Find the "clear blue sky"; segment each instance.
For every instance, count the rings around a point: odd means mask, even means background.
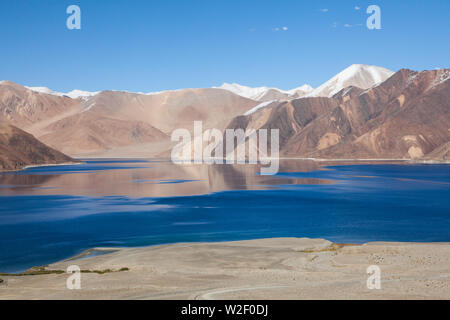
[[[217,86],[224,82],[235,82],[252,86],[271,86],[288,89],[307,83],[317,86],[352,63],[379,65],[395,71],[403,67],[418,70],[450,67],[450,0],[374,0],[370,1],[348,0],[309,1],[293,0],[83,0],[0,0],[0,79],[9,80],[30,86],[46,86],[59,91],[78,89],[93,91],[111,89],[148,92],[169,89]],[[66,25],[66,8],[72,4],[80,5],[82,13],[82,30],[67,30]],[[371,3],[381,7],[382,29],[371,31],[366,28],[366,9]]]

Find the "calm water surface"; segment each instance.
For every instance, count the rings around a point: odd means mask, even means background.
[[[43,265],[70,257],[92,247],[139,246],[181,242],[240,240],[273,237],[298,237],[325,238],[336,242],[359,243],[370,241],[450,241],[450,165],[436,165],[363,164],[357,165],[330,164],[320,168],[317,163],[302,161],[283,161],[278,176],[259,176],[259,167],[222,165],[210,166],[178,166],[166,161],[113,160],[90,160],[81,165],[32,168],[21,172],[0,174],[0,272],[18,272],[37,265]]]

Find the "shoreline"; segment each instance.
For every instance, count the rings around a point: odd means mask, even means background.
[[[362,244],[336,244],[323,239],[291,238],[270,238],[244,241],[183,243],[132,248],[101,247],[89,249],[74,257],[51,264],[45,268],[50,274],[15,276],[0,276],[4,281],[0,286],[0,299],[180,299],[184,300],[205,299],[262,299],[286,299],[290,300],[305,299],[450,299],[450,243],[371,242]],[[82,290],[68,290],[65,285],[68,274],[63,272],[71,265],[78,265],[82,271]],[[367,276],[366,268],[375,264],[381,268],[381,290],[369,290],[366,286]],[[111,270],[107,272],[95,273],[99,270]]]
[[[85,162],[66,162],[68,163],[51,164],[47,164],[29,165],[25,166],[22,170],[31,169],[29,168],[44,167],[60,166],[75,165],[80,165],[84,163]]]
[[[400,159],[329,159],[307,158],[282,157],[277,160],[290,160],[311,161],[320,163],[333,162],[338,162],[336,163],[345,162],[353,165],[357,165],[365,163],[374,164],[402,164],[406,165],[423,164],[431,164],[429,165],[437,164],[441,165],[450,164],[450,161],[444,160],[422,160]],[[86,163],[83,161],[71,162],[55,164],[42,164],[28,165],[20,169],[8,170],[0,170],[0,174],[3,173],[18,172],[33,168],[74,165],[80,165]],[[163,160],[170,161],[170,158],[137,157],[82,157],[83,160],[95,160],[113,159],[118,161],[123,160]],[[271,161],[275,158],[265,158],[264,161]],[[239,165],[248,165],[246,163]],[[185,163],[188,164],[195,164],[193,163]]]
[[[412,164],[450,164],[450,160],[417,159],[407,159],[385,158],[378,159],[376,158],[364,159],[366,158],[346,159],[336,159],[318,158],[296,157],[279,157],[278,160],[300,160],[304,161],[325,162],[353,162],[357,163],[364,162],[385,162],[390,163],[394,162]],[[78,159],[93,160],[97,159],[100,160],[104,159],[125,160],[164,160],[171,161],[171,158],[155,157],[144,157],[140,156],[132,157],[134,156],[126,157],[102,156],[85,156],[82,155],[74,157]],[[262,160],[274,160],[277,158],[266,157]],[[221,159],[225,162],[225,158],[210,158],[213,160]],[[189,159],[191,162],[196,159]]]
[[[41,265],[34,265],[28,268],[10,272],[4,272],[0,269],[0,275],[3,274],[17,275],[29,272],[34,269],[55,265],[72,261],[80,260],[89,258],[93,258],[107,254],[118,252],[122,250],[143,250],[152,248],[176,246],[203,245],[214,245],[240,243],[256,241],[266,241],[284,239],[304,239],[313,241],[318,240],[325,241],[331,245],[341,247],[353,247],[374,244],[392,244],[415,245],[448,245],[450,248],[450,241],[421,242],[413,241],[371,241],[358,243],[346,242],[335,242],[322,238],[309,238],[303,237],[299,238],[285,237],[268,237],[266,238],[260,238],[241,240],[220,240],[203,242],[205,241],[175,242],[153,244],[138,246],[96,246],[86,249],[84,249],[78,253]]]
[[[81,161],[79,162],[69,162],[54,164],[42,164],[28,165],[23,167],[23,168],[12,170],[0,170],[0,173],[11,172],[17,172],[24,171],[28,169],[42,167],[64,166],[71,165],[80,165],[85,163]]]

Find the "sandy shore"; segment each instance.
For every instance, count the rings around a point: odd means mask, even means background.
[[[283,238],[221,243],[178,244],[138,248],[113,249],[101,248],[97,250],[116,250],[107,254],[90,257],[80,256],[48,266],[45,270],[65,270],[70,265],[77,265],[83,270],[99,270],[129,268],[129,271],[103,273],[81,273],[81,290],[67,290],[66,285],[68,274],[55,274],[24,276],[0,276],[4,281],[0,285],[0,299],[450,299],[450,244],[372,243],[361,245],[335,245],[325,240]],[[365,271],[369,265],[378,265],[381,270],[381,290],[368,290],[366,283],[369,276]]]

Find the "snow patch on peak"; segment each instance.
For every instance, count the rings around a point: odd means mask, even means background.
[[[87,100],[88,98],[93,96],[99,93],[100,92],[91,92],[79,90],[73,90],[67,93],[65,93],[54,91],[46,87],[31,87],[25,86],[26,88],[31,90],[35,92],[52,95],[57,96],[65,96],[69,97],[73,99],[80,99]]]
[[[296,95],[302,96],[314,90],[312,87],[306,84],[302,86],[289,90],[283,90],[278,88],[270,87],[262,86],[264,87],[250,87],[242,85],[235,83],[229,84],[231,83],[225,83],[218,87],[212,87],[214,88],[223,89],[234,93],[243,97],[255,100],[259,100],[263,98],[269,91],[274,90],[282,94],[286,95],[287,99],[295,97],[290,97]]]
[[[450,79],[450,70],[442,69],[444,70],[439,70],[438,73],[437,77],[434,81],[432,85],[432,89],[433,88],[445,82]]]
[[[82,111],[82,113],[88,111],[92,109],[92,107],[93,107],[97,104],[95,103],[96,102],[92,103]]]
[[[53,91],[50,89],[46,87],[31,87],[25,86],[25,88],[29,89],[35,92],[47,94],[58,96],[63,96],[63,93]]]
[[[449,78],[450,80],[450,70],[444,70],[441,74],[439,78],[440,82],[441,83],[447,81]]]
[[[311,86],[307,84],[304,84],[304,85],[294,89],[292,89],[286,92],[288,92],[295,93],[296,91],[311,92],[315,89]]]
[[[144,94],[149,96],[163,94],[165,93],[180,92],[186,89],[174,89],[172,90],[167,90],[151,92],[146,93]]]
[[[302,97],[310,93],[314,90],[314,88],[307,84],[306,84],[299,87],[289,90],[285,91],[280,91],[288,95],[294,97],[292,98],[297,98]]]
[[[277,100],[273,100],[271,101],[267,101],[260,104],[259,104],[246,112],[245,114],[244,112],[244,116],[247,116],[253,113],[262,108],[266,107],[275,102],[277,102]]]
[[[83,99],[87,99],[90,97],[97,95],[100,92],[90,92],[86,91],[78,90],[75,89],[68,93],[64,94],[65,95],[73,99],[77,99],[79,98]]]
[[[331,97],[346,87],[353,86],[358,87],[365,90],[383,82],[393,75],[395,73],[385,68],[375,66],[359,64],[354,64],[352,65],[336,75],[306,96],[311,97]]]
[[[349,87],[344,91],[342,95],[343,97],[350,93],[355,87],[351,86]]]
[[[418,77],[419,73],[420,72],[412,72],[414,73],[410,74],[407,80],[407,84],[409,85]]]
[[[224,83],[219,87],[213,87],[215,88],[227,90],[232,92],[238,95],[245,97],[245,98],[254,99],[268,91],[270,89],[267,87],[258,87],[254,88],[246,86],[245,86],[235,83],[229,84],[231,83]]]

